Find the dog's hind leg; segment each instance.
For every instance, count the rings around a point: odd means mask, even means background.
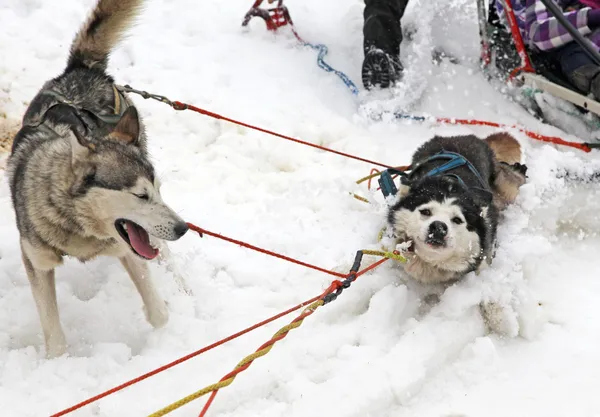
[[[500,132],[488,136],[483,140],[489,145],[493,152],[495,157],[495,171],[493,187],[495,192],[495,204],[501,211],[508,205],[513,203],[518,195],[519,189],[526,181],[526,167],[520,164],[521,160],[521,147],[518,141],[512,136],[505,132]]]
[[[30,283],[31,290],[35,301],[44,335],[46,351],[46,357],[51,358],[60,356],[66,352],[66,339],[60,323],[56,294],[54,266],[50,269],[46,270],[37,269],[31,261],[26,249],[29,245],[22,243],[22,258]],[[38,253],[41,258],[45,258],[42,253]],[[51,259],[44,259],[47,261]]]
[[[168,321],[169,317],[169,313],[165,303],[156,290],[152,282],[148,266],[145,261],[140,260],[131,255],[127,255],[119,259],[127,271],[138,291],[144,304],[144,311],[146,318],[151,325],[156,328],[164,326]]]
[[[500,163],[496,162],[495,177],[493,185],[495,193],[495,202],[497,207],[502,210],[504,208],[515,201],[519,192],[519,188],[526,182],[526,176],[517,169],[504,163]]]

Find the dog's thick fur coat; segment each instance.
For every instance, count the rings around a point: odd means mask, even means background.
[[[484,264],[490,264],[494,256],[499,213],[516,198],[519,188],[525,181],[525,167],[521,165],[521,151],[519,142],[507,133],[497,133],[482,140],[474,136],[434,137],[419,148],[413,156],[412,167],[420,166],[412,174],[409,181],[400,187],[398,201],[389,209],[388,218],[393,237],[401,241],[411,241],[413,250],[405,267],[406,272],[416,280],[426,283],[440,283],[451,282],[471,271],[478,271]],[[462,165],[440,175],[425,175],[432,170],[438,168],[448,161],[430,158],[443,152],[450,152],[465,157],[471,166]]]
[[[147,153],[147,141],[143,124],[133,103],[115,87],[113,79],[106,72],[109,56],[140,9],[143,0],[99,0],[93,12],[74,40],[65,71],[60,76],[47,82],[32,101],[24,116],[22,129],[16,134],[8,164],[10,187],[20,238],[23,262],[29,279],[43,329],[47,356],[54,357],[66,352],[66,339],[60,323],[56,296],[54,270],[67,255],[85,262],[101,255],[117,257],[130,276],[142,298],[147,319],[155,328],[163,325],[169,320],[166,305],[153,286],[146,261],[157,256],[158,252],[150,243],[150,236],[166,240],[177,240],[187,231],[187,224],[163,202],[159,190],[159,183]]]

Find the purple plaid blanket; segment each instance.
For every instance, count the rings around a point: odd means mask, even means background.
[[[530,48],[546,51],[554,49],[571,42],[573,38],[560,23],[552,15],[539,0],[509,0],[512,7],[524,41]],[[568,20],[582,35],[586,36],[600,49],[600,30],[595,30],[600,28],[600,9],[596,0],[583,0],[589,7],[576,0],[553,0],[563,11]],[[504,9],[501,1],[495,0],[496,8],[501,21],[508,27]]]

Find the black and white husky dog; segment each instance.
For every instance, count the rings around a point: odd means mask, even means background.
[[[408,274],[419,282],[432,284],[452,282],[472,271],[478,271],[483,266],[491,263],[495,250],[498,220],[500,211],[515,200],[521,185],[525,183],[526,166],[521,165],[521,151],[519,142],[507,133],[497,133],[482,140],[473,135],[450,137],[434,137],[419,148],[413,156],[410,174],[402,178],[402,183],[398,191],[398,199],[390,208],[388,214],[389,232],[397,242],[411,242],[405,269]]]

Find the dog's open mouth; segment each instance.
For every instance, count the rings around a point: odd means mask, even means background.
[[[150,260],[156,258],[159,252],[159,250],[151,245],[148,234],[144,228],[131,221],[123,219],[118,219],[115,223],[115,227],[124,241],[128,243],[133,252],[142,258]]]
[[[446,247],[446,243],[445,239],[441,239],[433,237],[428,237],[425,239],[425,243],[431,247],[435,249],[440,249]]]

